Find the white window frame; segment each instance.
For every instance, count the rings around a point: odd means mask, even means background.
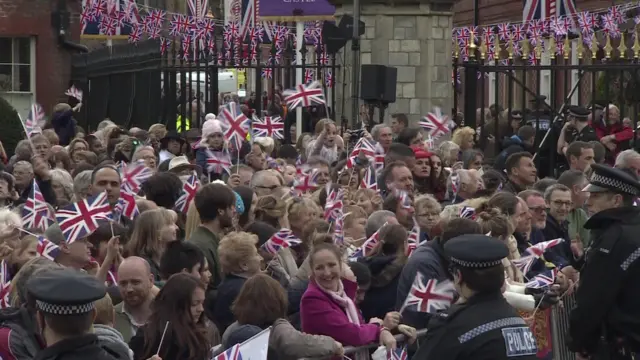
[[[8,94],[32,94],[35,99],[36,89],[36,46],[35,37],[31,36],[30,37],[24,36],[26,37],[2,37],[5,38],[11,39],[11,63],[0,63],[1,66],[11,66],[12,73],[11,74],[12,90],[6,91],[2,91]],[[14,91],[13,88],[14,67],[22,65],[29,65],[29,74],[30,78],[29,85],[29,91]],[[14,63],[14,51],[15,43],[16,39],[29,39],[29,64],[23,63]]]
[[[577,51],[577,47],[579,39],[575,39],[575,40],[571,42],[571,65],[579,65],[579,57]],[[571,79],[568,89],[572,89],[578,81],[580,81],[579,71],[576,68],[571,71],[570,79]],[[571,104],[578,105],[580,102],[580,92],[577,88],[571,97]]]

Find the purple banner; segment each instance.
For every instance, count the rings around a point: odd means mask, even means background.
[[[261,20],[274,21],[303,21],[326,20],[332,20],[335,13],[335,7],[326,0],[255,0],[259,2],[259,15]]]

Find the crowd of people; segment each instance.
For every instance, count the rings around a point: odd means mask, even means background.
[[[604,322],[622,338],[625,311],[611,315],[595,308],[617,304],[616,293],[600,294],[594,284],[578,285],[588,247],[595,242],[603,253],[636,250],[626,243],[624,251],[609,242],[601,246],[602,230],[631,218],[624,215],[608,217],[601,213],[634,211],[631,203],[639,193],[640,154],[630,149],[617,154],[614,170],[601,164],[609,158],[590,142],[571,139],[557,148],[569,166],[558,178],[538,178],[532,151],[535,129],[519,123],[492,159],[476,148],[476,130],[459,125],[449,139],[434,145],[424,129],[412,126],[403,114],[392,114],[390,122],[341,133],[330,118],[313,123],[314,132],[297,134],[294,126],[287,126],[287,140],[248,135],[236,149],[226,134],[230,124],[210,113],[201,126],[179,133],[161,124],[127,130],[105,119],[92,134],[48,124],[12,148],[0,176],[0,281],[0,354],[3,359],[129,359],[208,360],[270,328],[268,359],[334,358],[363,359],[369,356],[368,348],[345,356],[345,346],[358,347],[375,343],[392,352],[399,347],[417,359],[522,358],[536,358],[536,340],[529,327],[539,311],[557,305],[563,296],[578,290],[578,307],[572,321],[570,348],[582,357],[593,353]],[[586,118],[584,108],[572,107],[564,132],[572,132]],[[430,328],[417,347],[399,345],[394,335],[402,334],[413,344],[417,329]],[[635,349],[635,338],[625,338],[624,349]],[[590,295],[580,303],[580,291]],[[632,269],[637,255],[625,265]]]

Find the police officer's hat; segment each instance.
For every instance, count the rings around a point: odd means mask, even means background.
[[[95,277],[79,271],[68,269],[64,269],[59,271],[50,271],[39,274],[28,281],[27,286],[28,291],[35,299],[38,310],[44,313],[55,315],[79,315],[91,312],[95,306],[95,301],[104,297],[106,293],[106,287]]]
[[[573,117],[577,119],[587,119],[591,112],[587,109],[581,106],[570,106],[568,110],[568,114]]]
[[[610,192],[623,194],[627,194],[635,196],[640,196],[640,183],[635,175],[620,169],[610,167],[605,165],[595,164],[591,165],[593,171],[589,184],[582,191],[589,192]]]
[[[474,269],[482,269],[496,266],[501,264],[503,259],[509,255],[509,251],[506,245],[502,241],[487,235],[471,234],[456,237],[446,242],[444,247],[445,255],[449,258],[450,262],[460,267]]]
[[[521,120],[523,119],[523,115],[522,111],[518,110],[512,110],[510,114],[512,120]]]
[[[529,101],[532,103],[537,104],[537,105],[544,104],[547,98],[545,95],[538,95]]]

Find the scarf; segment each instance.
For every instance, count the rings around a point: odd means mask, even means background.
[[[342,281],[340,281],[338,291],[334,291],[326,289],[316,282],[318,288],[322,290],[325,294],[329,295],[333,301],[342,307],[345,311],[350,323],[357,325],[360,325],[360,321],[357,310],[353,301],[348,297],[344,291],[344,287]]]

